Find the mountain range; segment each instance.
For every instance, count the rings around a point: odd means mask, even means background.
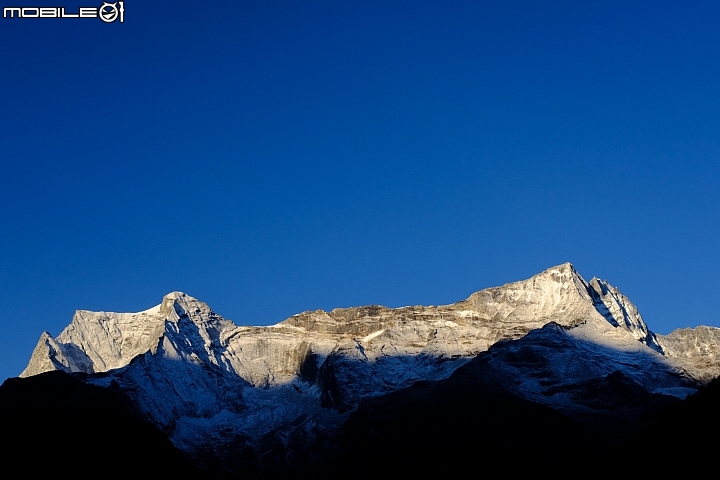
[[[461,466],[479,454],[498,459],[510,451],[531,452],[535,462],[549,462],[554,452],[572,450],[580,443],[601,447],[631,445],[642,437],[646,446],[659,437],[648,434],[684,405],[706,404],[688,400],[716,391],[714,379],[720,375],[720,329],[713,327],[682,328],[664,336],[651,332],[633,302],[604,280],[584,280],[569,262],[546,270],[529,279],[475,292],[466,299],[449,305],[392,308],[373,306],[307,311],[268,327],[239,326],[214,312],[208,305],[180,291],[167,294],[159,305],[140,313],[76,312],[70,324],[55,338],[43,332],[20,379],[9,379],[0,389],[2,411],[15,412],[28,403],[16,399],[42,397],[54,405],[62,387],[79,400],[64,408],[107,394],[118,404],[113,417],[132,418],[154,434],[174,465],[219,477],[290,477],[332,475],[339,469],[377,461],[399,472],[428,473],[427,461],[444,473]],[[28,412],[13,418],[21,432]]]

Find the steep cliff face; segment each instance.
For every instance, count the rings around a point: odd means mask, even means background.
[[[530,400],[565,409],[572,398],[562,391],[591,378],[603,378],[617,371],[647,391],[683,397],[719,363],[713,348],[691,350],[678,335],[657,339],[644,322],[636,307],[612,286],[595,278],[588,284],[568,262],[527,279],[474,293],[467,299],[450,305],[391,308],[375,306],[304,312],[270,327],[238,326],[212,311],[207,304],[180,292],[170,293],[155,308],[132,314],[78,311],[70,324],[55,340],[44,332],[22,377],[52,370],[87,373],[86,382],[119,391],[132,400],[135,410],[169,434],[176,445],[188,452],[206,451],[208,445],[243,445],[252,449],[268,440],[291,443],[298,438],[320,438],[335,431],[363,399],[384,395],[423,380],[441,380],[498,342],[525,340],[493,351],[507,354],[484,355],[486,363],[518,385],[506,389]],[[700,343],[717,345],[717,337],[707,334]],[[542,358],[536,366],[522,359]],[[685,367],[706,362],[707,369]]]
[[[605,281],[593,278],[587,287],[596,308],[609,322],[613,326],[629,332],[635,339],[662,354],[662,349],[655,334],[649,330],[635,305],[624,295]]]
[[[26,377],[35,375],[45,372],[59,370],[67,372],[75,372],[79,371],[88,372],[92,372],[92,364],[86,361],[79,363],[69,353],[73,351],[73,346],[66,346],[53,339],[48,332],[43,332],[32,354],[28,365],[24,371],[20,374],[20,377]]]
[[[658,335],[658,340],[666,355],[680,362],[689,374],[705,383],[709,382],[720,375],[720,328],[704,326],[693,328],[685,328],[677,329],[667,335]]]
[[[78,310],[69,325],[53,341],[45,331],[38,344],[27,367],[19,376],[24,377],[56,369],[68,372],[83,372],[87,373],[102,372],[127,365],[133,358],[146,352],[156,345],[163,331],[165,318],[160,305],[146,311],[137,313],[112,313]],[[55,368],[47,368],[46,358],[56,358]],[[53,353],[45,352],[52,347]]]

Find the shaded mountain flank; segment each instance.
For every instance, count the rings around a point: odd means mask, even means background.
[[[200,473],[199,469],[182,454],[162,431],[134,415],[116,393],[103,388],[87,384],[79,379],[60,371],[54,371],[31,377],[7,379],[0,387],[0,421],[3,447],[0,451],[5,479],[22,475],[47,476],[69,475],[75,478],[93,478],[114,471],[120,474],[147,477],[153,475]]]

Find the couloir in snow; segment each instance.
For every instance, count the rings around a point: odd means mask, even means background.
[[[468,362],[492,372],[512,394],[559,410],[580,415],[596,410],[602,398],[592,393],[607,383],[629,385],[644,392],[682,398],[720,374],[720,328],[680,329],[664,337],[650,331],[635,306],[613,286],[596,278],[587,283],[568,262],[527,279],[474,293],[468,299],[449,305],[394,308],[375,306],[304,312],[269,327],[238,326],[212,311],[208,305],[184,293],[174,292],[164,297],[160,305],[140,313],[114,313],[77,311],[69,326],[55,338],[43,332],[22,377],[53,370],[84,373],[82,381],[120,391],[140,414],[167,433],[175,445],[191,455],[210,449],[253,448],[270,436],[280,443],[336,431],[361,401],[407,387],[419,380],[443,380]]]

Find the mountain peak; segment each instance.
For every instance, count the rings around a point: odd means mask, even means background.
[[[163,302],[168,301],[197,301],[197,299],[183,292],[179,291],[174,291],[167,294],[163,297]]]

